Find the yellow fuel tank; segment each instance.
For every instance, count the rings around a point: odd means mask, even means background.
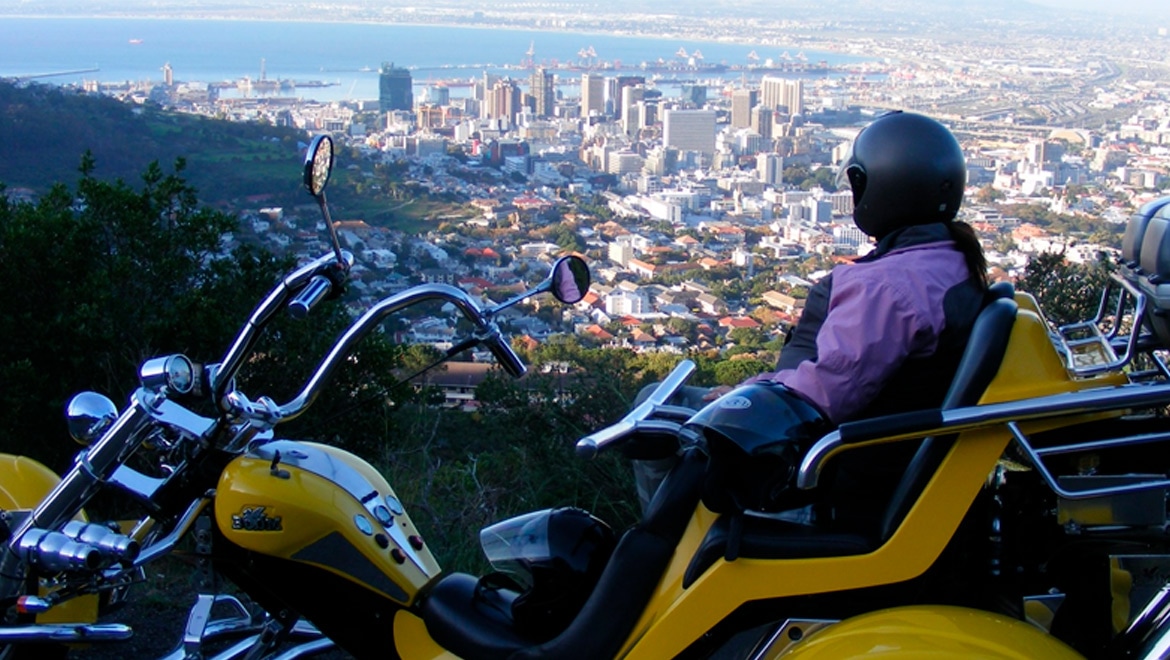
[[[247,550],[282,559],[311,564],[404,605],[410,605],[423,585],[440,572],[438,565],[389,484],[371,465],[353,454],[326,445],[280,440],[258,446],[232,461],[220,476],[215,502],[216,523],[227,540]]]
[[[1030,624],[978,610],[946,606],[911,606],[878,611],[858,616],[827,627],[793,646],[791,652],[783,655],[786,660],[802,660],[858,658],[905,658],[962,659],[975,658],[1011,660],[1075,660],[1083,657],[1066,645]],[[781,657],[767,653],[768,658]]]

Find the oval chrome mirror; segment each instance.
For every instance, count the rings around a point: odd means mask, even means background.
[[[334,160],[332,139],[327,135],[319,135],[311,141],[305,157],[303,178],[304,184],[310,194],[316,197],[322,194],[329,180]]]
[[[554,297],[562,303],[573,304],[582,300],[590,287],[590,275],[588,267],[584,260],[576,256],[567,256],[557,260],[553,267],[551,277],[551,291]]]
[[[88,446],[101,436],[117,417],[117,409],[110,399],[100,394],[93,392],[82,392],[73,397],[69,402],[66,409],[67,424],[70,435],[79,443]]]

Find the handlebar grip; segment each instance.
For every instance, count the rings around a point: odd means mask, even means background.
[[[304,319],[312,309],[332,291],[332,283],[329,278],[322,275],[317,275],[310,279],[309,283],[296,296],[288,305],[288,309],[291,316],[296,319]]]
[[[518,378],[522,376],[526,373],[527,369],[523,362],[511,347],[503,339],[497,332],[484,341],[498,362],[510,376]]]

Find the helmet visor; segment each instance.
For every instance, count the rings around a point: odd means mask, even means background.
[[[849,189],[853,192],[853,200],[856,207],[864,188],[864,170],[855,160],[855,154],[856,138],[851,141],[835,177],[835,186],[838,191]]]
[[[838,191],[848,189],[852,192],[854,207],[858,206],[865,190],[867,178],[864,168],[859,163],[850,163],[846,160],[846,164],[839,169],[836,179],[836,184]]]

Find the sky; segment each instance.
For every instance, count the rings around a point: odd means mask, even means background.
[[[1145,14],[1166,16],[1170,11],[1170,3],[1165,0],[1031,0],[1032,4],[1059,9],[1071,9],[1098,12],[1108,12],[1121,11],[1131,14]]]
[[[823,6],[832,14],[859,0],[709,0],[550,0],[544,3],[519,2],[512,6],[527,8],[543,6],[555,11],[559,8],[578,6],[604,8],[614,5],[631,10],[660,9],[670,6],[685,11],[696,5],[708,9],[712,7],[732,9],[739,3],[753,7],[770,6],[782,13],[785,6]],[[241,7],[276,6],[268,0],[188,0],[123,0],[94,2],[90,0],[0,0],[0,12],[20,12],[51,8],[58,11],[86,13],[104,9],[167,8],[190,6]],[[1170,0],[1023,0],[1027,4],[1058,11],[1076,10],[1105,14],[1143,15],[1170,23]],[[389,6],[427,6],[431,4],[447,6],[491,6],[495,4],[489,0],[440,0],[430,3],[425,0],[324,0],[323,4],[356,5],[368,7]],[[948,6],[973,7],[972,0],[929,0],[923,4],[945,11]],[[904,5],[907,0],[860,0],[862,5],[879,8],[886,4]],[[297,5],[322,4],[308,0],[288,0],[279,4],[287,9]]]

